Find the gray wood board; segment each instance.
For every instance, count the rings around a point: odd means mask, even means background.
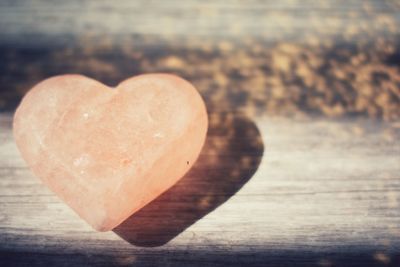
[[[177,184],[111,232],[100,233],[93,230],[32,175],[21,158],[12,137],[12,113],[2,113],[0,120],[0,265],[25,266],[40,266],[44,264],[83,266],[113,265],[152,266],[228,266],[397,266],[400,259],[400,149],[398,129],[386,123],[371,119],[356,120],[352,119],[334,120],[321,119],[305,120],[263,116],[251,118],[233,114],[210,113],[210,128],[205,148],[193,169]]]
[[[73,1],[20,0],[16,1],[3,1],[0,5],[0,43],[9,41],[22,40],[32,43],[32,39],[25,36],[32,34],[42,34],[46,36],[75,35],[81,36],[95,34],[148,34],[172,36],[230,37],[241,39],[247,36],[262,36],[271,39],[283,37],[290,38],[318,33],[319,36],[332,36],[357,31],[372,39],[377,38],[377,35],[399,33],[396,25],[400,25],[400,19],[398,15],[400,4],[394,0],[370,0],[360,1],[356,0],[290,1],[253,0],[244,2],[240,1],[202,1],[198,0],[182,1],[145,0],[133,1]]]

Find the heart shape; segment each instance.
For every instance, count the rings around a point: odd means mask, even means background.
[[[30,90],[23,99],[15,114],[13,129],[15,141],[23,157],[36,176],[40,177],[42,181],[96,230],[105,231],[112,229],[174,184],[188,171],[197,158],[204,143],[208,124],[206,108],[200,95],[190,83],[176,76],[165,74],[146,74],[127,79],[113,89],[92,79],[79,75],[65,75],[53,77],[43,81]]]

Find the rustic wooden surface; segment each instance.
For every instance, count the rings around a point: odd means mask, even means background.
[[[5,0],[0,3],[0,266],[302,266],[400,266],[400,2],[395,0],[354,0],[296,1],[292,0],[210,1],[191,0],[185,1],[88,1]],[[205,148],[193,169],[177,184],[113,231],[105,233],[96,233],[32,175],[19,155],[12,137],[12,114],[21,98],[32,85],[49,76],[66,73],[82,73],[112,86],[130,76],[144,72],[166,72],[178,74],[194,83],[205,100],[210,114],[210,127]]]
[[[398,1],[388,0],[343,0],[305,1],[283,0],[278,2],[270,0],[234,1],[201,1],[197,0],[177,1],[120,1],[116,3],[108,1],[54,1],[50,4],[44,0],[20,0],[0,2],[0,111],[13,111],[26,91],[39,81],[57,74],[78,73],[92,77],[112,86],[133,75],[145,72],[169,72],[177,74],[193,82],[211,108],[229,112],[238,111],[249,114],[296,115],[311,112],[331,117],[362,115],[390,120],[400,120],[400,68],[400,6]]]
[[[18,0],[14,1],[6,0],[1,3],[2,10],[0,20],[2,26],[0,35],[15,38],[27,38],[23,35],[37,33],[45,35],[59,36],[63,34],[81,35],[89,33],[112,34],[144,34],[194,36],[231,36],[236,38],[251,35],[259,37],[278,38],[284,35],[288,38],[317,32],[326,36],[339,34],[356,29],[362,29],[365,34],[371,33],[380,35],[394,33],[398,30],[385,15],[393,15],[394,22],[398,22],[397,10],[400,6],[399,2],[395,0],[368,0],[364,1],[352,0],[324,0],[320,1],[306,0],[302,1],[290,0],[277,1],[265,0],[251,0],[244,3],[240,1],[228,1],[196,0],[185,1],[173,0],[168,1],[158,0],[139,0],[133,1],[123,0],[116,2],[112,2],[105,0],[92,1],[88,0],[74,1],[55,0],[50,3],[45,0]]]
[[[252,265],[273,266],[394,266],[400,262],[400,146],[397,135],[387,133],[386,123],[368,119],[360,120],[301,120],[261,117],[253,120],[242,116],[211,114],[211,125],[206,147],[194,169],[175,186],[124,223],[113,232],[99,233],[94,231],[34,177],[26,167],[13,142],[11,128],[12,114],[2,114],[0,133],[0,215],[0,264],[28,266],[46,264],[84,265],[181,266],[195,265],[200,266]]]

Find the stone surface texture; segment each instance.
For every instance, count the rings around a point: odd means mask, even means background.
[[[99,82],[81,75],[63,75],[50,78],[36,85],[23,99],[15,114],[13,127],[14,137],[22,156],[34,173],[64,201],[95,229],[101,231],[111,230],[136,211],[140,209],[174,184],[187,172],[196,160],[204,143],[208,124],[206,108],[202,99],[195,88],[188,82],[176,76],[165,74],[144,74],[122,81],[116,88],[111,88]]]

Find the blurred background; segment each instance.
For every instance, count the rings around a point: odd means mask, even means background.
[[[197,87],[212,111],[242,112],[250,115],[265,114],[306,117],[312,115],[335,117],[355,116],[377,118],[392,122],[400,119],[400,0],[352,0],[298,1],[294,0],[272,1],[257,0],[245,1],[164,1],[160,0],[118,1],[5,0],[0,2],[0,111],[12,111],[26,92],[36,83],[52,75],[68,73],[81,73],[112,86],[133,75],[149,72],[166,72],[178,74],[193,82]]]

